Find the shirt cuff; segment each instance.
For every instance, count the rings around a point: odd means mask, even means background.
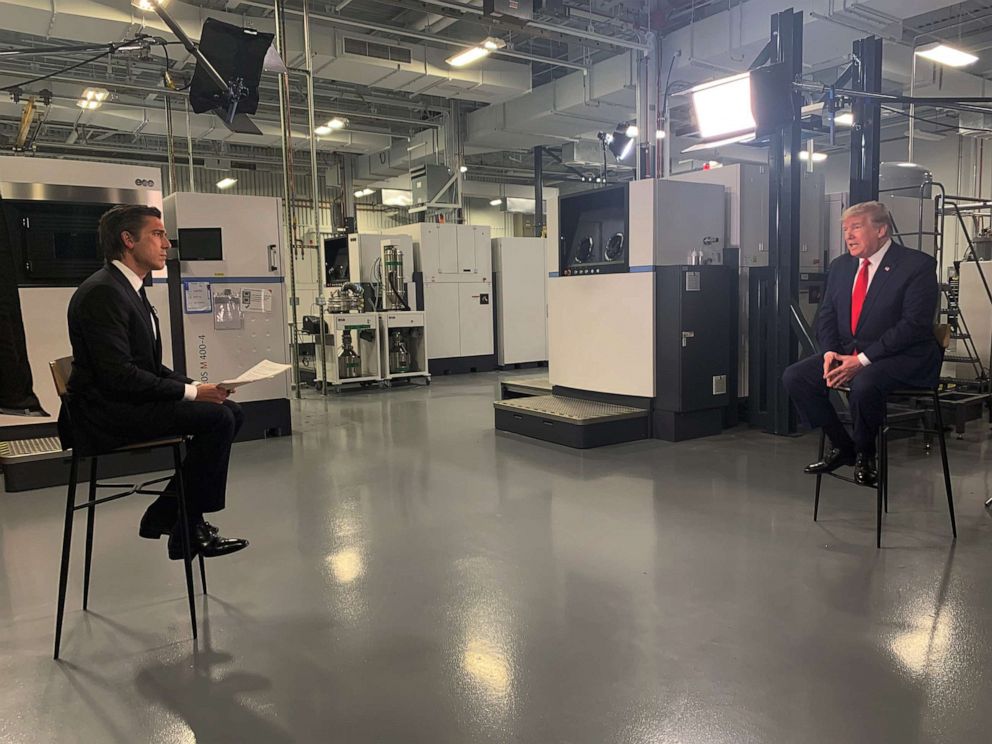
[[[185,392],[183,398],[184,401],[194,401],[196,398],[197,389],[195,384],[185,384]]]
[[[859,353],[858,358],[862,366],[867,367],[872,363],[867,356],[863,353]]]

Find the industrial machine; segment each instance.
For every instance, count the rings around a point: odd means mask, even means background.
[[[430,334],[428,366],[431,374],[441,374],[493,370],[496,364],[493,339],[492,270],[492,247],[489,227],[448,224],[419,223],[387,229],[387,236],[407,235],[412,238],[413,246],[415,281],[422,282],[422,307]]]
[[[723,247],[726,243],[723,186],[650,179],[562,197],[560,203],[561,228],[557,250],[549,250],[549,368],[552,394],[495,402],[496,427],[580,448],[650,437],[676,440],[716,433],[723,428],[724,410],[729,403],[728,380],[734,357],[731,339],[733,269],[723,265]]]
[[[752,308],[757,298],[751,288],[759,279],[770,275],[768,246],[769,224],[769,170],[767,165],[742,163],[673,176],[675,180],[699,183],[719,184],[726,189],[727,242],[728,256],[735,255],[739,268],[737,279],[737,344],[736,397],[743,399],[749,396],[750,332]],[[812,324],[822,291],[828,259],[824,250],[824,202],[825,180],[821,172],[804,170],[801,185],[800,268],[800,303],[804,308],[807,322]]]
[[[17,397],[15,401],[0,403],[0,462],[5,472],[5,489],[13,491],[67,483],[69,455],[61,452],[56,426],[60,406],[48,367],[51,361],[71,354],[66,317],[68,302],[79,283],[105,264],[97,233],[99,218],[110,207],[124,202],[162,207],[159,168],[30,157],[0,157],[0,206],[6,231],[0,237],[0,347],[6,350],[0,355],[0,379],[6,396]],[[105,464],[107,474],[125,474],[154,469],[161,457],[114,457]],[[165,286],[157,284],[146,289],[151,304],[164,311],[169,304]],[[172,355],[168,313],[160,312],[163,341],[163,360],[169,365]],[[156,280],[164,279],[165,271],[155,273]]]
[[[263,359],[287,364],[288,349],[285,288],[282,265],[281,201],[277,198],[215,194],[175,193],[164,199],[164,218],[178,256],[168,262],[173,348],[182,351],[175,354],[175,368],[193,379],[205,382],[218,382],[235,377]],[[246,415],[239,440],[291,434],[288,377],[280,376],[239,388],[237,398]]]
[[[430,377],[424,311],[386,311],[377,314],[379,323],[380,355],[381,378],[386,386],[391,386],[395,381],[419,378],[430,384]]]
[[[496,328],[497,338],[497,364],[501,367],[517,364],[547,361],[547,241],[543,238],[514,238],[492,238]]]
[[[315,381],[318,387],[326,383],[340,390],[340,385],[359,384],[365,387],[376,384],[381,380],[380,345],[378,315],[374,313],[353,313],[343,312],[327,314],[328,329],[325,338],[329,352],[326,368],[327,380],[323,377],[324,366],[320,344],[316,343]]]
[[[414,259],[413,242],[409,235],[387,235],[376,233],[354,233],[325,239],[326,283],[329,292],[328,309],[332,312],[347,312],[359,309],[365,312],[376,312],[381,310],[414,309],[418,306],[416,298],[411,290],[414,286]],[[361,308],[354,308],[348,298],[348,284],[362,286],[363,301]]]

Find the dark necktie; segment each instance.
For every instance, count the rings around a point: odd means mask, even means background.
[[[147,297],[144,285],[142,285],[139,290],[139,295],[152,323],[153,333],[157,343],[159,334],[158,330],[157,319],[154,310]]]

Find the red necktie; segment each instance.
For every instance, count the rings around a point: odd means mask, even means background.
[[[859,319],[868,289],[870,261],[867,259],[862,259],[862,265],[855,282],[852,294],[851,303],[851,334],[855,334]]]

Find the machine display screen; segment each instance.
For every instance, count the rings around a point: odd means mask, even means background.
[[[222,239],[222,228],[179,228],[178,233],[178,246],[180,261],[216,261],[223,260]]]
[[[560,216],[561,224],[559,268],[561,276],[588,275],[611,273],[625,273],[629,271],[628,232],[628,187],[624,185],[562,197],[560,204]]]
[[[325,250],[326,284],[339,284],[350,281],[349,240],[347,234],[342,236],[325,239],[324,244]]]

